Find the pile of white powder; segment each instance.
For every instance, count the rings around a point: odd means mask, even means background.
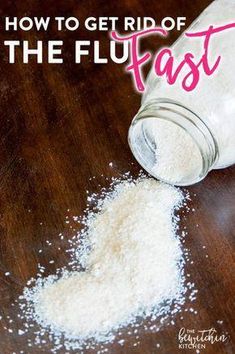
[[[83,220],[86,228],[78,234],[79,244],[73,255],[82,267],[82,271],[63,271],[61,275],[50,276],[45,279],[38,279],[33,287],[27,287],[21,297],[23,316],[29,321],[35,321],[41,325],[43,335],[47,329],[57,340],[63,338],[65,347],[74,349],[82,347],[89,340],[96,342],[112,341],[116,332],[127,325],[137,323],[137,317],[157,319],[163,316],[169,317],[178,312],[185,301],[185,295],[188,287],[192,287],[191,283],[185,283],[184,270],[184,259],[179,238],[176,234],[178,218],[174,215],[174,211],[184,204],[184,197],[180,190],[176,188],[142,176],[136,180],[130,179],[118,182],[111,191],[103,193],[98,199],[95,212],[90,210]],[[88,198],[93,201],[93,197]]]

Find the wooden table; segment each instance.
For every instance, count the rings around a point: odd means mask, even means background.
[[[82,29],[74,32],[62,31],[58,34],[53,27],[47,32],[31,32],[6,33],[1,29],[1,44],[7,39],[29,40],[33,46],[36,39],[62,39],[64,43],[64,65],[35,64],[35,59],[24,65],[18,50],[15,65],[8,64],[6,58],[7,51],[1,46],[0,87],[1,116],[0,125],[0,258],[0,314],[4,317],[0,323],[0,354],[8,354],[22,350],[26,353],[49,353],[50,344],[42,349],[28,347],[25,337],[16,334],[21,322],[16,317],[17,309],[10,305],[22,291],[28,279],[36,275],[38,262],[47,266],[47,274],[53,273],[57,267],[67,264],[68,257],[65,251],[68,244],[57,237],[62,231],[66,239],[72,232],[65,222],[67,215],[81,215],[86,203],[86,190],[95,191],[108,184],[104,177],[118,176],[129,170],[133,176],[137,175],[139,168],[130,151],[127,142],[127,129],[140,104],[140,95],[135,92],[130,75],[124,74],[124,65],[118,65],[111,62],[107,65],[94,65],[92,57],[84,58],[81,65],[74,64],[72,47],[75,39],[100,40],[104,56],[109,54],[108,32],[89,32]],[[234,312],[235,283],[234,272],[235,181],[235,168],[213,172],[202,182],[188,189],[193,197],[191,205],[196,211],[187,216],[186,224],[189,234],[186,240],[186,247],[190,248],[193,262],[186,267],[199,291],[194,307],[198,312],[198,316],[186,312],[183,322],[176,316],[176,324],[162,329],[158,334],[141,332],[140,345],[133,348],[134,338],[127,336],[123,348],[115,344],[108,347],[111,354],[133,353],[146,354],[162,353],[166,354],[191,353],[195,351],[179,349],[177,337],[180,328],[199,330],[215,327],[219,334],[228,333],[229,339],[226,343],[210,345],[202,352],[210,354],[235,353]],[[121,0],[116,2],[100,0],[38,1],[9,1],[1,2],[0,9],[1,16],[78,16],[82,22],[87,16],[150,16],[160,19],[166,16],[187,16],[187,25],[209,4],[210,0],[167,0]],[[144,41],[143,48],[151,48],[156,51],[159,46],[172,43],[180,33],[174,30],[166,41],[150,38]],[[3,326],[9,327],[7,315],[15,320],[10,326],[14,333],[7,332]],[[53,244],[50,248],[45,240],[51,240]],[[48,264],[49,259],[55,259],[55,264]],[[38,249],[44,250],[40,255]],[[111,160],[114,166],[109,166]],[[160,348],[155,347],[160,342]],[[10,272],[9,277],[4,274]]]

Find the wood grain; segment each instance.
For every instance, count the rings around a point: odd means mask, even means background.
[[[105,177],[119,176],[128,170],[135,176],[139,169],[127,145],[127,129],[140,104],[140,97],[133,88],[131,77],[124,73],[124,66],[111,63],[107,65],[94,65],[91,58],[84,58],[81,65],[74,64],[73,41],[77,39],[100,40],[104,56],[109,50],[107,32],[89,32],[82,29],[77,32],[62,31],[58,34],[53,27],[48,33],[28,32],[8,33],[0,32],[1,49],[0,86],[1,117],[0,122],[0,295],[1,302],[0,313],[4,318],[0,322],[0,354],[8,354],[22,350],[26,353],[49,353],[50,343],[42,349],[28,347],[25,337],[16,335],[21,324],[16,315],[17,309],[11,305],[20,293],[29,278],[36,275],[38,263],[47,266],[47,274],[53,273],[58,266],[65,265],[68,260],[66,252],[66,242],[59,239],[58,234],[62,231],[67,238],[73,232],[65,222],[66,215],[80,215],[85,207],[86,191],[99,191],[100,187],[108,184]],[[234,251],[235,201],[235,167],[213,172],[202,182],[188,189],[193,197],[191,203],[196,211],[188,215],[185,221],[189,233],[185,244],[190,250],[194,263],[187,266],[199,291],[195,306],[198,316],[185,312],[183,321],[177,316],[175,325],[163,328],[156,334],[141,331],[140,346],[132,347],[136,338],[126,335],[126,344],[122,347],[115,344],[108,346],[110,354],[150,354],[161,353],[166,354],[189,353],[194,351],[178,349],[177,335],[181,327],[198,330],[214,327],[221,333],[226,331],[230,338],[226,343],[210,345],[202,352],[209,354],[235,353],[234,313],[235,281]],[[150,16],[160,19],[166,16],[186,16],[188,25],[209,4],[210,0],[170,0],[166,1],[136,0],[121,0],[116,2],[100,0],[39,1],[35,0],[15,1],[8,0],[0,3],[0,16],[78,16],[82,21],[89,16]],[[64,65],[36,64],[33,59],[28,65],[24,65],[19,51],[15,65],[8,64],[5,58],[6,52],[2,45],[5,39],[25,39],[34,44],[35,40],[64,39]],[[149,37],[143,46],[155,50],[164,43]],[[172,43],[178,36],[179,32],[172,32],[164,45]],[[9,327],[7,315],[15,319],[11,326],[13,333],[6,331],[3,326]],[[53,244],[50,248],[45,242],[49,239]],[[48,265],[49,259],[54,259],[56,263]],[[160,343],[160,349],[156,348],[156,343]],[[114,167],[108,166],[111,160]],[[43,250],[42,254],[38,253],[39,248]],[[9,270],[10,276],[4,276]]]

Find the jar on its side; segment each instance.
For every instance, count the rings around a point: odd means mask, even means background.
[[[197,182],[204,178],[210,170],[227,167],[235,163],[235,76],[233,72],[235,68],[235,29],[231,28],[211,37],[210,42],[209,63],[214,63],[220,54],[221,60],[217,70],[211,77],[202,72],[198,85],[193,91],[187,92],[181,87],[181,83],[187,72],[187,68],[183,69],[177,80],[173,85],[169,85],[164,78],[158,78],[152,68],[147,80],[145,95],[143,95],[141,108],[133,120],[129,132],[129,144],[134,155],[140,164],[152,175],[157,178],[176,185],[189,185]],[[199,16],[187,30],[187,32],[197,32],[205,30],[211,25],[219,26],[235,22],[235,1],[227,0],[216,0]],[[171,48],[176,61],[175,65],[182,60],[183,55],[187,52],[193,53],[196,59],[203,55],[203,39],[188,38],[183,34]]]

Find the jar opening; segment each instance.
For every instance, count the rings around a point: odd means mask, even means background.
[[[133,121],[129,130],[129,145],[136,159],[144,169],[154,177],[168,183],[183,186],[193,184],[204,178],[211,168],[216,158],[217,151],[216,144],[207,126],[203,123],[201,119],[188,109],[176,102],[169,100],[152,100],[140,109]]]

